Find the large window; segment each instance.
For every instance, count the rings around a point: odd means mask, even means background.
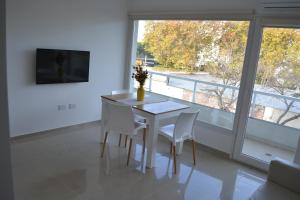
[[[228,21],[172,20],[168,21],[162,20],[158,21],[138,21],[138,32],[136,62],[143,63],[150,73],[150,78],[146,84],[146,89],[152,92],[187,101],[192,102],[207,114],[199,115],[200,120],[232,130],[234,115],[236,108],[247,40],[249,25],[249,21]]]
[[[136,62],[141,64],[150,72],[150,77],[146,83],[146,89],[151,92],[182,100],[201,110],[198,120],[227,129],[237,134],[235,143],[234,158],[247,162],[263,169],[267,169],[267,163],[277,157],[290,161],[294,160],[295,152],[300,150],[300,121],[300,32],[298,20],[283,19],[258,17],[258,19],[251,21],[209,20],[145,20],[135,21],[138,25],[136,57]],[[237,102],[238,96],[244,101]],[[227,132],[223,129],[213,129],[217,132],[221,130]],[[242,71],[250,74],[244,74],[242,80]],[[237,106],[239,111],[235,117]],[[241,82],[243,90],[240,91]],[[248,41],[248,34],[251,36]]]

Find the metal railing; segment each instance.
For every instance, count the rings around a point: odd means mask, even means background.
[[[284,108],[283,99],[294,102],[298,112],[300,112],[300,99],[298,98],[276,94],[265,91],[260,91],[254,90],[250,110],[250,120],[248,121],[246,134],[247,138],[251,138],[260,143],[263,143],[274,146],[274,143],[277,148],[286,150],[293,151],[297,148],[297,144],[292,141],[298,141],[299,135],[299,118],[296,124],[279,126],[274,126],[276,121],[261,119],[255,116],[257,113],[257,106],[264,105],[270,107],[276,107],[279,101],[282,103],[282,112],[285,112]],[[189,96],[189,101],[215,109],[221,109],[210,103],[211,101],[207,101],[208,103],[198,103],[199,92],[210,93],[207,89],[211,89],[213,85],[217,90],[224,89],[228,89],[238,93],[239,87],[228,85],[207,81],[193,79],[188,77],[184,77],[157,72],[149,71],[149,78],[147,85],[150,92],[155,92],[165,95],[165,91],[162,87],[161,93],[159,91],[162,85],[157,83],[158,81],[164,85],[176,88],[185,89],[190,91]],[[233,115],[233,113],[223,112],[214,112],[207,118],[201,115],[199,120],[208,123],[227,129],[231,130],[234,118],[228,117]],[[207,119],[216,119],[216,115],[221,117],[217,120],[211,120],[207,121]],[[210,112],[210,110],[204,109],[202,113]],[[173,93],[173,90],[171,90],[170,97]],[[272,102],[275,98],[276,102]],[[272,154],[276,155],[276,151]],[[217,102],[213,101],[214,105]],[[228,96],[230,93],[226,93]],[[234,103],[236,104],[237,100]]]
[[[168,74],[150,71],[149,72],[149,81],[148,83],[149,91],[152,92],[153,76],[154,75],[162,76],[166,78],[166,84],[170,85],[169,84],[169,79],[174,79],[192,82],[193,83],[192,96],[192,102],[195,103],[197,90],[197,84],[203,84],[216,87],[219,88],[230,89],[233,91],[231,92],[239,91],[239,87],[228,85],[217,83],[199,80],[183,77]],[[266,92],[265,92],[254,90],[253,92],[253,96],[251,104],[251,109],[250,113],[254,112],[255,110],[256,103],[257,99],[257,95],[262,95],[279,99],[284,99],[289,101],[300,102],[300,99],[295,97],[288,96],[277,94]],[[175,85],[172,87],[176,87]]]

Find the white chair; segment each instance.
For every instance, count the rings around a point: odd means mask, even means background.
[[[177,119],[175,124],[171,124],[161,127],[159,131],[161,135],[167,138],[171,142],[170,153],[173,154],[174,170],[175,175],[176,173],[176,143],[183,142],[187,139],[191,139],[192,140],[193,152],[193,161],[194,165],[196,164],[195,153],[195,146],[193,133],[193,129],[195,121],[198,115],[199,111],[195,111],[197,112],[185,112],[181,113]]]
[[[111,91],[111,95],[126,94],[130,93],[130,90],[126,89],[123,89],[119,90],[115,90]],[[135,121],[140,122],[146,123],[146,119],[144,117],[137,115],[135,115]],[[127,145],[128,136],[125,136],[124,146],[126,147]],[[119,139],[119,146],[121,145],[122,135],[123,134],[120,134]],[[144,132],[143,136],[143,140],[145,140],[146,134],[145,130]],[[145,151],[145,146],[143,146],[143,154]]]
[[[101,157],[103,157],[108,134],[114,133],[118,134],[122,133],[130,138],[129,148],[128,152],[127,165],[127,167],[129,163],[132,144],[132,138],[137,135],[138,131],[141,129],[146,129],[146,123],[138,122],[135,121],[135,115],[132,110],[131,106],[115,102],[108,102],[107,100],[108,116],[106,126],[105,131],[106,129],[104,141],[102,149]],[[144,142],[143,146],[145,146],[145,139]]]

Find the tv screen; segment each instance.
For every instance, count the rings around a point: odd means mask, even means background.
[[[38,48],[36,51],[36,83],[39,84],[62,83],[83,82],[88,82],[89,78],[89,65],[90,51],[61,50],[51,49],[42,49]]]

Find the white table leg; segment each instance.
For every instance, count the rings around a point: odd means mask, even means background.
[[[183,148],[183,143],[185,142],[180,142],[177,144],[175,145],[178,145],[176,154],[178,155],[182,154]]]
[[[146,167],[151,168],[155,166],[155,158],[157,147],[158,131],[159,125],[159,121],[156,115],[148,119],[149,122],[147,138],[147,154]]]
[[[101,116],[101,123],[100,121],[101,126],[100,129],[101,127],[100,136],[100,143],[103,143],[104,142],[104,138],[105,132],[104,134],[105,131],[103,127],[104,127],[103,121],[102,118],[103,120],[103,115],[104,115],[102,111]]]

